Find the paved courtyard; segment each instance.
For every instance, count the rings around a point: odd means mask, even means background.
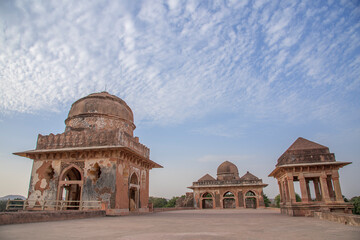
[[[136,216],[95,218],[87,219],[51,222],[20,224],[0,226],[0,239],[34,239],[38,240],[63,239],[98,239],[103,240],[107,239],[138,240],[145,239],[150,240],[154,239],[159,240],[166,239],[220,239],[224,240],[231,239],[304,239],[308,240],[317,239],[325,239],[329,240],[334,239],[360,239],[360,227],[349,226],[337,223],[312,218],[300,217],[290,217],[285,215],[281,215],[277,210],[267,209],[260,210],[260,209],[242,210],[192,210],[165,212]]]

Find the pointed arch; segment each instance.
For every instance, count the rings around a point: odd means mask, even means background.
[[[255,192],[251,190],[250,190],[246,192],[245,196],[256,196]]]
[[[135,172],[133,172],[130,178],[130,184],[139,185],[139,178]]]
[[[251,190],[250,190],[246,192],[245,197],[245,204],[246,208],[257,208],[258,204],[258,196],[257,196],[255,191]]]
[[[64,201],[66,206],[66,207],[62,209],[69,209],[74,210],[79,209],[79,206],[82,198],[83,176],[82,170],[77,166],[75,164],[71,164],[71,165],[65,168],[60,175],[59,179],[58,192],[57,199],[60,200]]]
[[[140,203],[140,183],[138,174],[135,172],[134,172],[130,175],[129,182],[129,211],[136,211],[139,209]]]
[[[234,193],[230,191],[226,191],[223,195],[223,208],[235,208],[236,206],[236,202]]]
[[[206,193],[202,194],[202,198],[211,198],[214,196],[209,192],[204,192]]]
[[[236,196],[230,191],[226,191],[228,192],[225,192],[223,196],[226,197],[232,197],[232,198]]]
[[[73,164],[72,164],[64,169],[63,170],[60,176],[60,181],[65,181],[66,178],[71,181],[79,181],[83,179],[83,175],[82,171],[77,165]]]
[[[214,208],[214,199],[213,194],[209,192],[204,192],[206,193],[201,194],[201,208],[204,209],[210,209]]]

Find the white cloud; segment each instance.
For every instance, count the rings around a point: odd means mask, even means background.
[[[134,110],[136,120],[160,124],[177,123],[203,116],[219,109],[252,115],[254,119],[269,117],[297,121],[295,116],[302,115],[305,119],[316,119],[343,114],[345,101],[345,96],[359,91],[359,25],[356,21],[356,10],[336,3],[329,7],[318,7],[312,1],[279,5],[274,1],[267,1],[251,6],[244,1],[236,7],[237,2],[230,2],[226,5],[210,5],[200,2],[167,1],[167,6],[159,2],[146,1],[142,3],[108,1],[76,2],[72,3],[53,1],[30,3],[20,1],[2,3],[0,15],[0,113],[51,111],[67,111],[70,104],[78,98],[95,91],[106,90],[123,98]],[[353,109],[347,108],[349,112],[360,109],[356,103]]]

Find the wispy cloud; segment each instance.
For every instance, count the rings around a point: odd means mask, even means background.
[[[146,1],[142,2],[124,1],[84,1],[68,2],[48,1],[44,2],[2,1],[0,5],[0,113],[51,111],[66,111],[73,101],[89,93],[106,89],[127,101],[134,111],[136,120],[160,124],[179,123],[195,117],[200,117],[220,109],[252,115],[254,119],[266,117],[294,120],[299,119],[322,119],[359,110],[359,104],[347,105],[348,95],[358,96],[360,87],[360,41],[359,6],[334,2],[328,5],[311,1],[286,2],[268,1],[257,2],[231,1],[222,4],[198,1]]]

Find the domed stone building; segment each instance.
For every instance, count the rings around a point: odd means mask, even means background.
[[[58,208],[63,201],[67,202],[65,209],[80,209],[87,208],[82,204],[90,204],[94,201],[100,201],[106,205],[108,214],[127,214],[131,211],[148,211],[149,183],[149,169],[163,167],[149,159],[150,149],[139,142],[139,138],[132,135],[135,128],[133,113],[129,106],[121,99],[106,92],[91,94],[78,100],[72,104],[68,117],[65,121],[66,126],[65,132],[60,134],[38,135],[37,146],[35,150],[20,152],[14,154],[30,158],[34,160],[31,176],[28,197],[29,208],[35,208],[40,205],[50,209]]]
[[[263,190],[267,185],[262,182],[262,179],[260,179],[248,172],[240,178],[237,166],[229,161],[224,161],[217,169],[217,180],[207,173],[190,187],[189,188],[194,190],[195,207],[200,209],[211,208],[253,208],[264,207]]]

